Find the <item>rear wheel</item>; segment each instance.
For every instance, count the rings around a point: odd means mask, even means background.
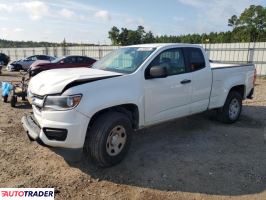
[[[12,94],[10,102],[11,106],[11,107],[15,107],[17,102],[17,96],[13,95]]]
[[[218,116],[221,121],[225,123],[233,123],[237,121],[238,120],[241,113],[242,107],[242,99],[241,95],[237,92],[235,91],[231,91],[228,95],[228,96],[224,105],[218,112]]]
[[[99,166],[104,167],[108,167],[116,164],[120,162],[125,156],[129,148],[131,137],[133,131],[131,122],[128,117],[121,113],[117,112],[108,112],[98,117],[95,121],[92,126],[88,131],[87,136],[85,143],[85,153]]]

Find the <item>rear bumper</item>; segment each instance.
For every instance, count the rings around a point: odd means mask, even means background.
[[[24,115],[21,120],[24,130],[26,131],[27,135],[30,139],[35,141],[39,143],[40,145],[48,147],[53,151],[61,156],[65,159],[69,161],[76,161],[80,160],[82,154],[83,148],[72,148],[56,147],[49,145],[49,143],[45,140],[42,139],[41,134],[43,131],[42,129],[33,115]]]

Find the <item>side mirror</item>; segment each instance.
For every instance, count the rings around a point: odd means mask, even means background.
[[[62,60],[61,59],[60,64],[64,64],[64,61]]]
[[[163,78],[167,77],[167,71],[166,67],[158,66],[152,66],[149,71],[149,78]]]

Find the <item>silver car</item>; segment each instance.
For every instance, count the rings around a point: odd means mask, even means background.
[[[55,57],[44,55],[32,55],[34,56],[30,56],[20,60],[12,62],[8,64],[7,69],[9,71],[14,71],[23,70],[27,71],[33,62],[37,61],[38,60],[52,61],[56,58]]]

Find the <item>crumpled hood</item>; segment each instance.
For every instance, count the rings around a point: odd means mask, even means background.
[[[29,87],[29,91],[34,94],[42,96],[44,95],[51,94],[57,94],[62,92],[67,85],[76,81],[81,81],[85,82],[87,81],[101,79],[101,78],[117,76],[122,75],[122,74],[114,72],[107,71],[88,68],[70,68],[66,69],[55,69],[42,72],[35,76],[30,80]]]

